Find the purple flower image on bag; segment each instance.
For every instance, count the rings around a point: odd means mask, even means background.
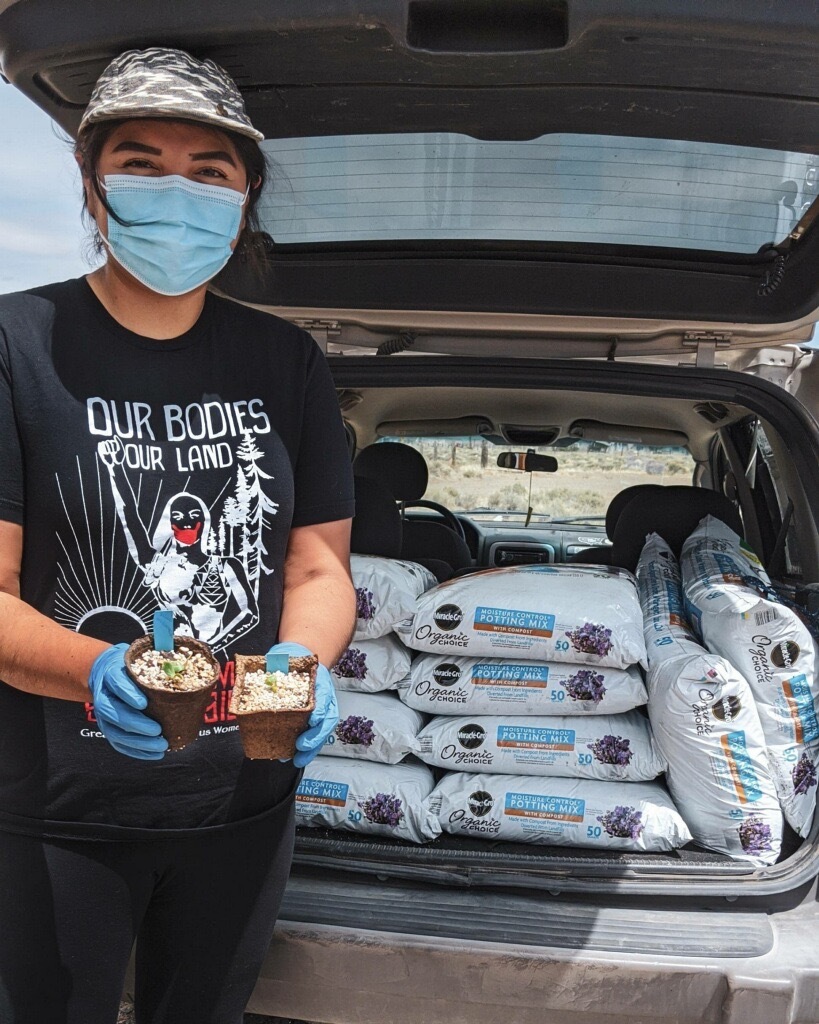
[[[618,805],[597,818],[609,836],[620,838],[638,839],[645,827],[642,821],[642,812],[638,811],[633,807],[623,806]]]
[[[366,654],[359,649],[351,647],[347,649],[338,661],[332,668],[332,672],[337,675],[342,677],[360,680],[366,679],[367,671],[367,661]]]
[[[612,630],[601,625],[587,622],[582,627],[566,632],[575,650],[582,653],[603,657],[612,649],[611,634]]]
[[[362,587],[356,587],[356,597],[357,601],[356,608],[356,617],[363,620],[368,621],[372,619],[375,613],[375,609],[373,601],[373,592]]]
[[[347,744],[368,747],[372,745],[375,735],[373,728],[373,721],[361,716],[352,715],[339,722],[335,731],[340,742]]]
[[[378,793],[372,797],[358,804],[369,821],[379,824],[395,827],[399,825],[404,817],[404,813],[401,807],[401,800],[391,794]]]

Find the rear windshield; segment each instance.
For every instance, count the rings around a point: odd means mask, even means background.
[[[602,243],[675,247],[753,254],[764,244],[779,242],[789,234],[816,195],[818,157],[791,152],[679,141],[556,133],[529,141],[481,141],[455,133],[416,133],[266,140],[262,145],[277,171],[261,202],[263,226],[278,244],[405,240],[467,240]]]

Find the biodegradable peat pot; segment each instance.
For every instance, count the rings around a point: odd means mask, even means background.
[[[146,665],[141,659],[154,649],[152,636],[144,636],[133,642],[125,653],[125,666],[130,676],[148,699],[146,714],[160,723],[170,751],[181,750],[196,739],[202,726],[205,712],[211,700],[211,694],[220,676],[220,667],[209,646],[202,641],[184,636],[174,637],[174,652],[164,652],[163,661],[173,661],[180,653],[200,654],[206,659],[208,670],[194,686],[176,676],[176,681]]]
[[[276,759],[292,757],[296,753],[295,740],[307,728],[309,717],[315,707],[315,687],[318,659],[315,655],[290,657],[288,678],[295,683],[294,676],[307,677],[306,694],[296,707],[286,706],[289,688],[284,682],[276,693],[263,682],[254,684],[247,679],[255,673],[266,674],[266,656],[249,656],[235,655],[235,684],[231,695],[230,712],[236,716],[245,756],[250,759]]]

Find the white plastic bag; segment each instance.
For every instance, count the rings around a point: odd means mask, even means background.
[[[438,816],[443,830],[454,834],[527,843],[650,852],[669,851],[688,843],[692,837],[665,790],[656,782],[618,784],[591,780],[513,776],[451,772],[441,780],[428,800],[429,809]]]
[[[634,711],[615,716],[546,718],[538,717],[435,717],[418,735],[413,751],[426,763],[451,770],[619,781],[645,781],[656,778],[665,768],[665,762],[654,750],[648,720],[639,712]]]
[[[399,623],[410,620],[414,613],[416,600],[425,591],[436,585],[437,579],[428,569],[416,563],[373,556],[353,554],[350,559],[351,571],[357,599],[357,617],[354,641],[373,639],[387,635]]]
[[[770,768],[786,820],[800,836],[808,834],[816,805],[817,765],[819,761],[819,721],[816,708],[818,652],[809,631],[794,611],[778,601],[759,562],[727,525],[712,517],[706,517],[683,545],[681,563],[684,591],[692,623],[700,632],[707,649],[727,659],[748,681],[758,709],[768,752]]]
[[[624,669],[505,659],[466,658],[444,654],[428,654],[417,657],[412,664],[411,675],[397,683],[398,695],[409,706],[430,714],[443,715],[476,714],[515,715],[617,714],[645,704],[647,695],[640,670],[635,666]]]
[[[724,659],[708,652],[692,640],[680,612],[682,597],[679,567],[671,549],[656,535],[648,537],[637,568],[639,590],[645,613],[646,642],[649,659],[649,714],[656,746],[668,763],[666,782],[674,800],[697,843],[707,848],[758,865],[775,863],[780,853],[783,824],[782,815],[770,771],[761,721],[748,682]]]
[[[441,831],[437,818],[425,803],[435,784],[430,768],[415,764],[383,765],[365,761],[319,756],[306,768],[296,793],[295,810],[297,825],[341,829],[362,833],[394,837],[418,843],[434,839]]]
[[[337,690],[347,690],[366,693],[395,689],[396,685],[407,677],[411,666],[411,654],[393,633],[376,639],[354,641],[332,668],[333,681]]]
[[[424,716],[403,704],[394,693],[365,694],[341,691],[337,695],[340,717],[339,722],[322,750],[323,755],[362,759],[389,764],[396,764],[412,751],[418,734],[424,724]]]
[[[676,557],[667,543],[656,532],[647,536],[637,567],[638,590],[643,616],[643,630],[649,668],[659,660],[667,660],[686,653],[697,653],[703,650],[685,616],[680,567]]]
[[[507,657],[624,668],[635,663],[646,663],[635,577],[624,570],[608,566],[534,565],[472,573],[441,584],[419,597],[413,621],[396,626],[408,646],[421,651],[483,657]]]

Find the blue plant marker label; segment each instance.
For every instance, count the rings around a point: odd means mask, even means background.
[[[268,652],[266,656],[266,671],[269,673],[280,672],[285,674],[289,674],[289,655],[285,654]]]
[[[153,627],[154,649],[160,651],[174,651],[174,627],[173,612],[166,610],[158,610],[154,613],[153,620]]]

